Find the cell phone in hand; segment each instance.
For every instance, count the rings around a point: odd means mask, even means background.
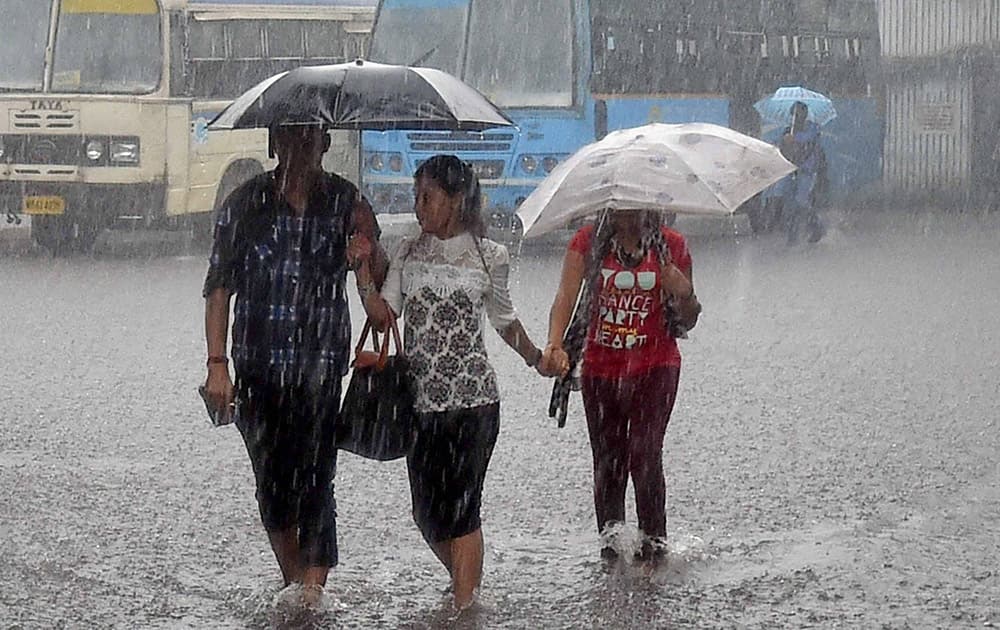
[[[235,403],[231,403],[224,408],[216,408],[208,396],[204,385],[198,387],[198,392],[205,405],[211,424],[216,427],[224,426],[233,423],[233,414],[235,407]]]

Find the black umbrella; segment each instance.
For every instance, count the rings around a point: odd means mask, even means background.
[[[281,124],[322,124],[331,128],[361,130],[415,129],[424,130],[481,130],[501,126],[513,126],[512,122],[479,92],[448,73],[429,68],[387,65],[358,60],[350,63],[320,66],[305,66],[270,77],[241,95],[215,118],[208,126],[214,129],[268,128]]]

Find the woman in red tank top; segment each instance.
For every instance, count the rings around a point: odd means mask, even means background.
[[[570,243],[564,262],[560,286],[550,314],[549,343],[543,360],[564,373],[571,367],[564,343],[565,333],[587,335],[583,344],[581,377],[583,398],[594,462],[594,497],[598,528],[602,536],[602,557],[613,560],[618,554],[611,538],[625,519],[625,492],[630,473],[633,481],[638,522],[643,537],[638,557],[655,562],[666,556],[665,480],[662,463],[663,440],[677,391],[681,360],[675,337],[676,330],[693,328],[701,309],[692,287],[691,258],[681,234],[662,225],[660,213],[641,211],[609,211],[593,225],[580,229]],[[573,309],[583,282],[587,282],[578,316],[570,326]]]

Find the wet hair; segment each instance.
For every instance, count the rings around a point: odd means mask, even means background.
[[[642,210],[640,214],[640,249],[645,253],[651,251],[655,252],[661,261],[669,259],[669,249],[663,236],[661,228],[664,224],[664,215],[658,210]],[[612,217],[614,210],[606,210],[595,220],[595,233],[591,250],[588,259],[592,266],[591,281],[596,284],[599,279],[601,263],[612,250],[613,239],[615,232]]]
[[[326,124],[318,123],[305,123],[301,124],[273,124],[268,127],[268,157],[272,159],[276,158],[276,144],[275,137],[280,131],[285,130],[307,127],[312,127],[317,128],[323,131],[327,145],[325,150],[329,150],[331,139],[328,134],[330,129]]]
[[[454,155],[436,155],[420,164],[414,176],[414,180],[424,177],[431,179],[450,196],[461,194],[463,199],[459,214],[459,223],[463,229],[480,238],[485,237],[486,227],[481,213],[482,207],[482,197],[478,178],[469,163],[462,161]]]

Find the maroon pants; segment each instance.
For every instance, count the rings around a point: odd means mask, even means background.
[[[665,432],[676,397],[680,368],[675,366],[654,369],[644,374],[613,379],[585,376],[581,384],[594,462],[594,499],[598,527],[600,532],[612,521],[625,521],[625,495],[629,473],[633,480],[639,529],[647,536],[666,536],[666,492],[662,455]]]

